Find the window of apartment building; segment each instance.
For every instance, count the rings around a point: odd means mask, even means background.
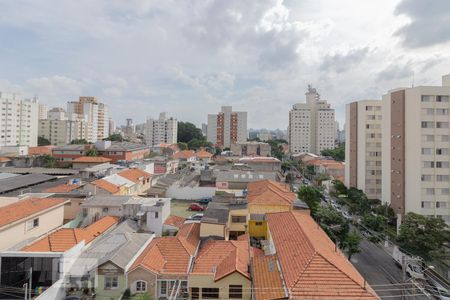
[[[448,115],[449,113],[449,109],[442,109],[438,108],[440,109],[436,109],[436,115]]]
[[[436,122],[436,128],[449,128],[449,123],[447,122]]]
[[[229,298],[232,299],[242,299],[242,285],[229,285]]]
[[[422,95],[421,98],[421,102],[431,102],[433,97],[434,96],[426,95]]]
[[[138,292],[146,292],[147,290],[147,283],[146,281],[138,280],[140,281],[136,281],[135,286],[135,290]]]
[[[445,161],[440,161],[436,162],[436,168],[449,168],[449,162]]]
[[[421,128],[434,128],[434,122],[426,121],[422,121],[421,124]]]
[[[198,287],[191,287],[190,292],[191,290],[191,299],[195,300],[200,298],[200,294],[199,289]]]
[[[449,149],[447,148],[436,148],[436,155],[448,155],[449,151]]]
[[[449,175],[436,175],[436,180],[440,182],[448,182],[449,180]]]
[[[442,188],[441,191],[441,195],[449,195],[450,193],[450,189],[448,188]]]
[[[425,195],[434,195],[435,193],[435,192],[434,188],[425,188]]]
[[[202,288],[202,299],[219,299],[219,288]]]
[[[448,203],[444,201],[437,201],[436,204],[436,208],[446,208],[448,207]]]
[[[422,201],[421,204],[421,208],[431,208],[432,206],[432,202],[430,201]]]
[[[432,108],[423,108],[422,110],[422,114],[429,115],[434,115],[434,109]]]
[[[159,212],[155,212],[154,215],[155,219],[158,219],[159,217]]]
[[[26,230],[28,231],[33,229],[39,226],[39,218],[34,218],[34,219],[27,221],[26,226]]]
[[[434,162],[432,161],[424,161],[423,163],[423,167],[426,168],[434,168]]]
[[[433,179],[433,175],[421,175],[421,181],[427,182],[428,181],[432,181]]]
[[[246,216],[232,216],[232,223],[246,223]]]
[[[449,102],[449,96],[442,96],[438,95],[437,97],[436,95],[436,102]]]
[[[440,137],[440,141],[443,142],[448,142],[450,140],[449,135],[441,135]]]
[[[431,155],[432,153],[432,148],[422,148],[421,151],[422,155]]]
[[[429,142],[433,142],[434,140],[434,135],[423,135],[422,138],[423,141]]]
[[[116,276],[107,276],[105,277],[104,288],[106,290],[113,289],[117,289],[118,287],[118,277]]]

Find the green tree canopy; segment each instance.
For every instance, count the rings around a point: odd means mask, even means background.
[[[45,168],[52,168],[56,167],[57,163],[56,158],[50,155],[45,155],[43,158],[43,164]]]
[[[318,208],[320,204],[321,198],[321,192],[316,188],[311,186],[305,185],[303,185],[298,192],[298,198],[302,200],[308,205],[310,209],[312,214],[314,215]]]
[[[107,141],[111,141],[122,142],[126,140],[122,137],[122,135],[118,133],[114,133],[116,134],[113,134],[102,140]]]
[[[287,141],[282,139],[272,139],[274,140],[270,140],[267,142],[271,147],[271,154],[272,156],[281,160],[282,159],[284,154],[283,149],[283,144],[287,144]]]
[[[188,148],[188,147],[187,143],[182,142],[178,142],[178,144],[177,144],[179,148],[181,151],[189,149]]]
[[[346,238],[349,231],[349,224],[342,215],[331,207],[319,207],[315,213],[315,217],[317,221],[331,239],[335,242],[339,242],[340,245],[342,245]]]
[[[377,215],[375,216],[371,214],[368,214],[364,215],[361,221],[364,226],[371,230],[382,233],[386,228],[387,219],[382,215]]]
[[[91,150],[87,151],[86,156],[98,156],[98,153],[96,149],[89,149]]]
[[[335,190],[338,195],[343,194],[345,194],[346,195],[348,191],[347,187],[340,181],[339,180],[335,180],[333,181]]]
[[[178,129],[177,134],[178,138],[178,142],[182,142],[187,143],[192,140],[195,139],[199,140],[203,140],[204,138],[202,131],[198,128],[192,123],[188,122],[178,122]]]
[[[46,146],[51,144],[49,140],[43,137],[39,136],[38,139],[38,146]]]
[[[442,218],[438,217],[426,216],[413,213],[408,213],[405,217],[400,227],[400,231],[397,240],[400,247],[416,255],[419,255],[425,258],[429,258],[431,254],[430,252],[440,249],[444,242],[450,242],[447,235],[443,233],[449,229]]]
[[[325,149],[321,151],[321,155],[324,156],[329,156],[333,158],[334,160],[339,161],[345,161],[345,145],[343,144],[333,149]]]
[[[361,240],[361,236],[354,230],[349,233],[343,243],[342,248],[347,254],[349,261],[353,255],[360,252],[360,247],[359,245]]]
[[[89,142],[85,139],[76,139],[74,140],[73,140],[69,143],[72,144],[89,144]]]

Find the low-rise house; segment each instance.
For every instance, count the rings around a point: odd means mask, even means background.
[[[192,162],[196,161],[197,158],[195,154],[195,151],[191,150],[185,150],[177,152],[172,156],[172,158],[180,161],[181,162]]]
[[[252,286],[249,271],[249,244],[248,240],[233,241],[213,240],[209,240],[202,243],[196,258],[191,272],[189,275],[189,288],[191,299],[251,299],[251,294]]]
[[[145,159],[146,162],[150,162],[154,164],[153,172],[152,174],[156,175],[171,174],[175,173],[178,167],[178,160],[170,160],[169,158],[162,156],[158,156],[154,157]]]
[[[96,196],[89,198],[81,205],[82,213],[84,218],[83,223],[87,225],[92,223],[106,216],[112,216],[120,218],[124,216],[124,211],[123,204],[130,199],[128,196],[106,196],[96,195]]]
[[[276,281],[282,280],[290,299],[333,299],[340,300],[363,299],[380,299],[343,253],[336,249],[335,245],[321,228],[312,218],[307,211],[293,210],[294,211],[267,214],[270,240],[272,250],[266,249],[266,253],[270,255],[267,259],[278,262],[273,264],[273,269],[280,267],[277,271],[282,277]],[[267,287],[269,283],[256,275],[253,286],[256,291]],[[254,274],[260,274],[265,272],[259,268],[265,267],[258,263],[253,264]],[[279,299],[277,294],[275,298],[261,297],[256,293],[257,299]]]
[[[259,156],[261,157],[247,157],[241,158],[240,157],[239,162],[247,165],[252,169],[256,171],[273,172],[281,172],[281,162],[279,159],[272,157],[263,157]]]
[[[263,142],[250,141],[243,143],[232,143],[230,147],[231,152],[236,156],[251,156],[266,157],[271,155],[271,146],[267,143]]]
[[[102,178],[102,179],[121,188],[121,191],[122,195],[135,195],[139,194],[140,187],[138,182],[135,182],[130,180],[125,177],[121,176],[118,174],[113,174]]]
[[[155,299],[188,299],[188,275],[193,263],[194,258],[198,249],[199,241],[199,223],[191,223],[184,225],[175,237],[162,237],[153,239],[151,242],[132,264],[127,271],[128,284],[132,294],[146,293]]]
[[[247,171],[237,170],[231,169],[233,170],[227,170],[221,171],[217,173],[216,182],[216,189],[245,189],[250,181],[251,182],[268,179],[276,181],[279,181],[279,177],[278,177],[276,172],[269,172]]]
[[[42,193],[65,193],[63,194],[70,193],[77,193],[82,190],[84,183],[83,185],[80,181],[79,183],[66,183],[62,184],[42,190]]]
[[[6,157],[0,157],[0,167],[6,167],[11,161],[12,160]]]
[[[172,235],[180,230],[181,228],[184,224],[186,220],[185,218],[175,215],[171,215],[164,221],[163,226],[163,234]]]
[[[52,145],[46,145],[48,146],[44,146],[30,147],[28,149],[28,155],[42,156],[43,155],[52,155],[52,149],[56,147]]]
[[[195,155],[197,159],[197,160],[201,161],[205,163],[210,163],[212,160],[212,158],[214,155],[207,151],[203,150],[199,150],[197,151],[196,151]]]
[[[151,186],[151,174],[148,173],[142,170],[137,168],[132,168],[134,169],[129,169],[122,171],[117,174],[118,175],[127,179],[137,184],[137,192],[140,193],[146,192]]]
[[[72,167],[73,169],[77,169],[79,170],[89,168],[97,165],[111,162],[111,159],[106,157],[88,156],[81,156],[83,157],[79,157],[72,160]]]
[[[82,189],[85,192],[90,193],[93,195],[125,195],[127,194],[127,190],[125,186],[119,186],[109,182],[109,181],[103,179],[99,179],[85,184]]]
[[[67,162],[71,162],[75,159],[80,157],[87,156],[87,153],[95,147],[91,144],[85,144],[87,145],[79,144],[73,144],[75,145],[69,144],[71,145],[60,146],[52,148],[52,156],[56,158],[59,161]]]
[[[64,224],[64,207],[69,201],[64,199],[48,198],[31,198],[20,200],[8,205],[0,207],[0,251],[11,248],[21,243],[25,243],[58,228]]]
[[[151,147],[151,151],[160,154],[158,155],[171,156],[180,150],[178,146],[178,144],[172,144],[162,143],[158,145],[156,145]]]
[[[150,153],[150,149],[147,145],[127,142],[96,141],[95,146],[96,150],[97,148],[98,155],[103,157],[110,158],[113,164],[120,161],[129,162],[138,160],[142,160]]]

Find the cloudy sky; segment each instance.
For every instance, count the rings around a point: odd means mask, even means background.
[[[401,86],[411,86],[414,73],[415,85],[439,84],[441,76],[450,72],[450,0],[266,0],[147,1],[143,0],[0,0],[0,91],[19,94],[24,97],[36,96],[50,107],[59,106],[63,108],[68,100],[76,100],[79,95],[96,95],[109,105],[113,117],[119,125],[129,116],[137,123],[144,121],[147,116],[157,116],[160,111],[166,111],[180,120],[193,122],[199,125],[206,120],[207,113],[217,112],[221,105],[232,105],[235,109],[248,111],[249,128],[286,128],[288,120],[288,112],[292,104],[303,101],[307,83],[317,87],[322,98],[329,100],[336,109],[338,121],[343,122],[345,103],[355,100],[380,97],[387,90]]]

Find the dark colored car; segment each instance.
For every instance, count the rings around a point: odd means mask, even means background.
[[[212,200],[209,198],[205,198],[198,201],[198,203],[202,205],[206,205],[210,203],[209,202]]]
[[[203,211],[204,209],[204,207],[198,203],[192,203],[191,205],[190,203],[189,210],[194,211]]]

